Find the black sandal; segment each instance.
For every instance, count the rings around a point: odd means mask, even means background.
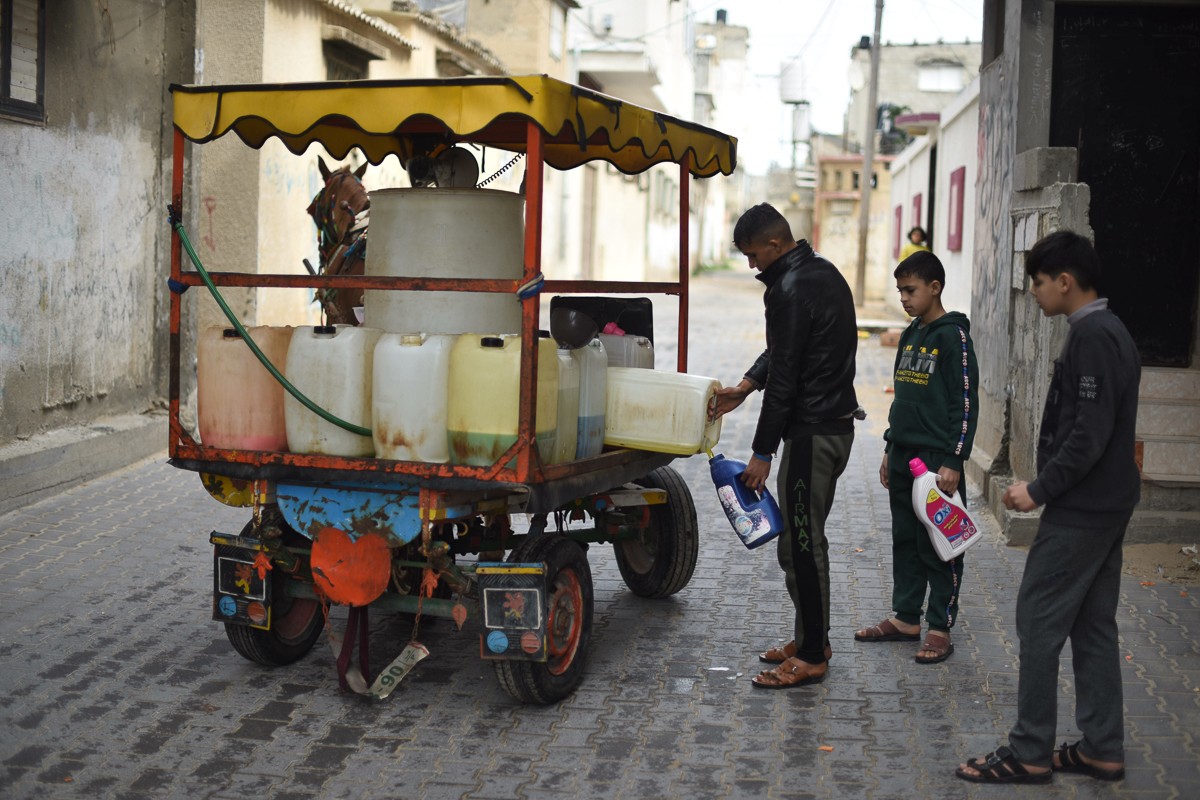
[[[1052,769],[1041,772],[1031,772],[1018,762],[1009,747],[1001,747],[981,760],[971,759],[966,762],[966,766],[976,771],[979,775],[972,775],[965,772],[962,767],[956,769],[956,776],[967,781],[977,783],[1049,783],[1052,778]]]
[[[1102,768],[1085,762],[1079,752],[1080,741],[1068,746],[1065,741],[1056,753],[1059,761],[1059,766],[1052,766],[1053,771],[1081,774],[1104,781],[1115,781],[1123,779],[1125,772],[1124,766],[1113,769]]]

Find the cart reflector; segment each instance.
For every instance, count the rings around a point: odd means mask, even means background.
[[[256,558],[264,549],[261,543],[248,537],[232,536],[213,531],[209,537],[214,546],[214,585],[213,620],[242,625],[269,631],[271,620],[271,582],[268,577],[260,575],[256,565]]]
[[[546,661],[546,621],[545,608],[546,586],[545,565],[540,563],[479,562],[475,574],[479,583],[481,612],[481,657],[487,659],[499,659]]]

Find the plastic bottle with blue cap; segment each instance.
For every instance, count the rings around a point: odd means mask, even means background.
[[[775,539],[784,530],[784,519],[775,500],[769,491],[764,487],[760,494],[749,488],[742,482],[741,477],[747,466],[745,462],[714,454],[708,451],[710,472],[723,510],[738,537],[748,549],[755,549]]]

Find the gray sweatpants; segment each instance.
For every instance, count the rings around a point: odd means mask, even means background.
[[[1027,558],[1017,601],[1016,623],[1020,646],[1020,658],[1017,721],[1009,735],[1009,746],[1020,762],[1036,766],[1050,766],[1056,733],[1059,656],[1068,636],[1071,640],[1076,699],[1076,722],[1083,735],[1081,752],[1094,760],[1124,762],[1123,701],[1116,612],[1119,597],[1123,539],[1129,518],[1104,529],[1068,527],[1042,521]]]

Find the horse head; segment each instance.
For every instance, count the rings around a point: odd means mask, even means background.
[[[345,166],[331,171],[319,156],[318,165],[324,185],[310,203],[307,212],[313,219],[318,231],[318,249],[320,257],[320,274],[335,275],[364,275],[366,220],[364,213],[370,206],[369,196],[361,181],[366,169],[366,163],[353,172]],[[338,289],[318,291],[317,295],[331,323],[357,324],[353,309],[363,303],[361,290],[343,291],[339,297]]]

